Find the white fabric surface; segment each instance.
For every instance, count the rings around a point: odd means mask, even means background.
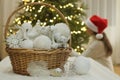
[[[54,77],[50,76],[46,77],[39,77],[25,76],[13,73],[9,58],[10,57],[7,57],[1,61],[0,64],[0,80],[120,80],[120,77],[113,72],[112,72],[108,69],[104,67],[100,64],[89,58],[86,59],[90,60],[91,68],[88,74],[82,75],[74,75],[70,76],[58,77]],[[69,59],[69,60],[73,60],[71,59],[73,58]]]

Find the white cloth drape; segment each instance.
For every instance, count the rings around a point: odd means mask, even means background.
[[[90,58],[86,58],[89,62],[90,60],[90,69],[88,73],[83,75],[74,74],[74,75],[70,73],[68,74],[70,75],[65,74],[67,75],[60,77],[44,76],[32,77],[34,76],[26,76],[20,75],[13,73],[11,63],[10,65],[10,61],[9,57],[7,57],[1,61],[0,64],[0,80],[120,80],[120,77],[116,74],[105,67],[98,63],[92,59]],[[73,60],[76,59],[71,57],[67,60],[71,62],[71,61],[75,61]],[[67,69],[69,66],[66,66]]]

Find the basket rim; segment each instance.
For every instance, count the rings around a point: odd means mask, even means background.
[[[30,49],[20,48],[6,48],[7,53],[8,52],[11,51],[9,52],[14,51],[12,52],[16,51],[15,52],[19,51],[24,52],[29,52],[33,53],[31,52],[35,53],[36,51],[36,54],[44,53],[45,54],[54,54],[61,51],[61,50],[67,52],[71,52],[72,48],[70,47],[66,47],[68,48],[60,48],[47,50],[34,49]]]

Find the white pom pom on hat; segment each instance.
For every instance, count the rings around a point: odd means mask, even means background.
[[[96,38],[98,39],[102,39],[103,38],[103,34],[96,34]]]
[[[93,17],[88,18],[85,22],[85,23],[89,29],[97,33],[96,36],[97,39],[102,39],[103,38],[103,34],[101,33],[103,33],[105,28],[107,27],[108,23],[107,19],[102,18],[96,15],[91,16]]]

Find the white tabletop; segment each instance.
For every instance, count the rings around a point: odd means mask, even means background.
[[[41,76],[39,77],[25,76],[17,74],[15,74],[12,70],[12,68],[10,62],[9,57],[7,57],[1,61],[0,64],[0,80],[120,80],[120,77],[113,72],[104,67],[95,61],[89,58],[88,59],[90,60],[91,64],[91,68],[89,72],[87,73],[89,74],[81,75],[73,75],[71,76],[67,75],[69,76],[59,77],[55,77],[49,76],[41,77]]]

